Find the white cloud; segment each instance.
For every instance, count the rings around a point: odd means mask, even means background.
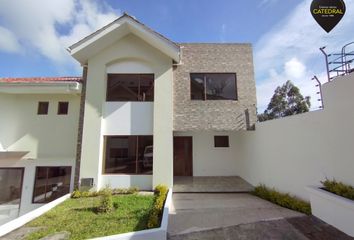
[[[220,35],[220,40],[222,43],[225,42],[225,36],[227,27],[225,23],[224,22],[221,26]]]
[[[22,43],[24,49],[33,49],[37,52],[56,63],[64,65],[73,64],[73,60],[65,50],[69,46],[92,32],[114,20],[120,13],[120,11],[115,10],[99,1],[91,0],[37,0],[33,1],[21,0],[14,1],[0,0],[0,14],[2,17],[1,26],[11,29],[14,42],[18,42]]]
[[[318,90],[315,86],[315,82],[310,80],[315,74],[319,76],[322,82],[326,81],[325,66],[323,57],[318,47],[327,46],[327,52],[340,51],[342,46],[348,42],[353,41],[352,28],[354,24],[354,8],[347,8],[347,11],[341,22],[328,34],[319,26],[311,16],[309,8],[312,0],[304,0],[284,19],[280,20],[279,24],[272,29],[259,40],[255,46],[255,65],[257,80],[257,86],[258,108],[261,113],[266,107],[276,87],[282,84],[287,80],[292,80],[300,89],[303,95],[311,95],[312,109],[317,109],[319,105],[316,93]]]
[[[21,47],[14,34],[9,30],[5,28],[0,26],[0,51],[10,52],[11,53],[20,51]]]

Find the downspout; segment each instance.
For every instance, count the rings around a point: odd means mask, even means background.
[[[87,72],[88,68],[86,64],[83,67],[81,95],[80,102],[80,110],[79,114],[78,131],[77,139],[76,154],[75,168],[74,183],[74,189],[79,189],[80,185],[80,175],[81,155],[82,148],[83,128],[84,122],[85,102],[86,90],[87,76]]]

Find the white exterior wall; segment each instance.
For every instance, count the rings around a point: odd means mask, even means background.
[[[317,111],[256,124],[256,132],[243,132],[239,152],[234,154],[242,154],[240,176],[254,185],[261,183],[285,192],[290,192],[308,200],[309,196],[305,189],[306,185],[317,185],[326,178],[332,178],[354,186],[354,146],[354,97],[353,93],[354,85],[354,74],[335,79],[332,83],[323,84],[324,110]]]
[[[172,182],[173,161],[172,134],[172,60],[134,35],[129,34],[88,60],[88,69],[85,110],[82,150],[82,157],[80,169],[80,178],[94,178],[94,188],[100,188],[109,183],[112,187],[126,187],[128,182],[135,182],[141,189],[161,183],[171,186]],[[103,135],[130,135],[127,133],[138,135],[154,134],[154,172],[153,177],[146,174],[144,180],[141,176],[127,175],[102,175],[103,155]],[[106,85],[108,73],[153,73],[155,77],[154,90],[155,88],[153,107],[147,103],[106,103]],[[133,117],[141,117],[132,121]],[[152,177],[154,183],[150,181]],[[152,115],[154,120],[152,124]]]
[[[0,167],[11,168],[21,167],[25,168],[23,182],[21,198],[20,215],[22,215],[42,205],[43,204],[32,204],[32,199],[35,177],[35,170],[37,166],[72,166],[72,173],[71,190],[73,185],[78,123],[79,113],[79,102],[80,98],[78,95],[60,94],[51,95],[43,94],[0,94],[0,111],[2,114],[0,120],[0,142],[4,151],[28,151],[30,152],[21,159],[0,159]],[[49,101],[49,107],[48,115],[37,115],[38,101]],[[58,101],[69,101],[69,107],[68,115],[57,115]]]
[[[103,114],[102,131],[102,135],[153,135],[153,102],[105,102],[103,105]]]
[[[196,132],[175,132],[173,136],[191,136],[193,140],[192,139],[193,149],[193,176],[236,176],[241,174],[240,169],[238,165],[241,161],[240,156],[237,149],[238,145],[239,137],[237,133],[231,131],[225,132],[200,131]],[[229,136],[229,148],[218,148],[214,147],[214,137],[219,135],[225,135]]]

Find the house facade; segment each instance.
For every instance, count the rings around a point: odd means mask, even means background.
[[[256,119],[256,95],[251,44],[174,43],[125,13],[123,16],[71,46],[68,51],[83,67],[83,76],[76,78],[26,78],[22,79],[6,78],[0,79],[0,107],[2,114],[0,121],[0,187],[7,197],[0,198],[0,216],[6,221],[14,216],[21,215],[78,187],[89,189],[99,189],[106,186],[121,188],[133,186],[148,190],[159,184],[173,186],[173,176],[239,176],[239,169],[233,164],[238,131],[253,130]]]

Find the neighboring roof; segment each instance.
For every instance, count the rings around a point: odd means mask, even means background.
[[[148,27],[126,13],[125,12],[122,16],[105,26],[74,44],[67,49],[73,57],[82,64],[86,64],[89,57],[97,53],[104,48],[110,45],[116,41],[130,33],[132,33],[139,37],[171,58],[177,62],[179,62],[180,53],[180,49],[179,45],[153,30]]]
[[[82,81],[82,77],[28,77],[24,78],[0,78],[0,83],[49,83],[68,82],[80,82]]]

